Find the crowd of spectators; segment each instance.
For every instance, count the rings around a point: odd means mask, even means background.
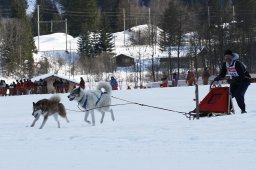
[[[9,96],[18,95],[37,94],[57,93],[62,93],[67,92],[69,87],[69,84],[66,80],[64,83],[62,79],[55,79],[54,83],[53,81],[53,85],[54,89],[52,91],[48,91],[47,84],[48,83],[44,80],[40,79],[39,81],[35,81],[33,82],[29,79],[21,79],[19,80],[13,81],[12,83],[8,84],[4,81],[6,80],[0,80],[0,96],[3,95],[1,96],[11,95]]]

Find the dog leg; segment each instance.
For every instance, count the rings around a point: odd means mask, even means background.
[[[60,122],[59,122],[57,113],[53,114],[53,115],[58,125],[58,128],[60,128]]]
[[[110,109],[112,121],[116,120],[115,119],[114,114],[112,109]]]
[[[94,110],[91,110],[92,123],[92,126],[95,126],[95,121]]]
[[[103,123],[104,115],[105,117],[105,112],[103,111],[101,111],[102,117],[100,123]]]
[[[35,118],[32,124],[31,123],[31,127],[34,127],[35,124],[38,119],[39,119],[40,115],[38,114]]]
[[[46,122],[48,118],[48,116],[45,116],[43,121],[39,129],[42,129]]]
[[[68,124],[69,122],[69,121],[67,117],[67,115],[65,118],[67,122]]]
[[[89,111],[86,111],[84,121],[90,124],[91,122],[87,120],[89,115]]]

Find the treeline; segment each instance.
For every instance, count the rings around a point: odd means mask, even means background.
[[[0,70],[3,74],[7,76],[16,75],[23,78],[25,74],[27,78],[28,77],[32,77],[34,73],[33,67],[34,63],[32,52],[36,51],[33,38],[33,35],[30,18],[26,14],[27,4],[25,0],[0,0],[0,65]]]
[[[108,63],[111,53],[113,49],[113,33],[127,29],[137,25],[146,24],[157,26],[161,29],[160,45],[162,50],[171,50],[170,47],[176,46],[179,59],[181,47],[189,43],[191,50],[190,54],[191,60],[187,67],[198,68],[199,63],[215,71],[222,61],[223,51],[228,48],[239,53],[242,61],[245,62],[250,70],[255,71],[256,60],[254,60],[256,40],[256,0],[144,0],[48,0],[36,0],[34,10],[31,14],[26,15],[27,4],[25,0],[0,0],[1,31],[0,34],[1,41],[0,45],[1,61],[2,70],[6,70],[6,74],[21,74],[30,77],[34,74],[33,65],[32,53],[35,49],[32,37],[38,35],[38,25],[37,21],[38,10],[37,5],[39,5],[40,35],[50,34],[56,32],[65,32],[65,21],[67,21],[68,34],[75,37],[79,36],[79,47],[80,61],[81,65],[86,65],[84,72],[95,72],[89,63],[98,63],[94,60],[100,59],[104,63]],[[157,31],[155,26],[146,31],[147,36],[142,37],[142,33],[135,33],[136,37],[132,37],[133,43],[140,44],[156,45],[156,39]],[[175,68],[179,68],[184,67],[184,64],[171,62],[171,55],[168,67],[170,72]],[[197,57],[197,52],[202,49],[206,49],[205,56],[199,61]],[[184,35],[189,32],[191,36],[189,42]],[[154,66],[150,67],[154,78]],[[105,66],[108,71],[114,68]],[[101,56],[107,56],[109,58],[105,59]]]
[[[173,0],[168,2],[167,8],[157,21],[161,21],[155,24],[164,30],[161,33],[161,48],[164,50],[170,50],[169,47],[174,46],[178,47],[177,52],[179,59],[180,53],[179,48],[188,44],[185,34],[188,33],[192,33],[189,42],[191,49],[190,55],[191,59],[186,66],[191,69],[197,69],[199,66],[204,67],[209,67],[214,74],[223,61],[223,52],[226,49],[230,49],[240,54],[240,59],[247,65],[249,70],[255,72],[256,70],[255,63],[255,55],[256,49],[254,48],[256,44],[256,0],[210,0],[206,1],[194,0],[189,0],[177,1]],[[184,63],[179,63],[179,60],[174,66],[172,62],[169,66],[170,69],[184,67]],[[203,49],[207,50],[205,51],[203,58],[199,58],[197,55],[198,51]]]

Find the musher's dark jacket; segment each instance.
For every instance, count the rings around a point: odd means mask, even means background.
[[[241,62],[237,60],[233,60],[229,66],[225,61],[223,64],[219,75],[219,79],[223,79],[227,74],[228,73],[228,69],[233,68],[233,70],[235,70],[237,74],[233,75],[228,75],[232,77],[231,78],[231,79],[227,81],[231,84],[235,83],[235,84],[239,83],[246,82],[250,83],[250,79],[251,77],[247,70],[246,71],[246,66]]]

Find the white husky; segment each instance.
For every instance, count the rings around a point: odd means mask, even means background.
[[[99,82],[96,88],[96,90],[84,90],[79,87],[72,90],[68,96],[68,97],[70,101],[75,100],[77,101],[79,105],[85,109],[85,116],[84,121],[88,122],[86,123],[91,123],[91,122],[87,120],[89,113],[91,113],[92,120],[92,124],[94,127],[95,123],[94,109],[98,110],[102,115],[101,120],[100,122],[103,123],[104,115],[105,117],[105,112],[110,112],[113,121],[115,120],[114,116],[113,111],[110,107],[111,103],[111,93],[112,89],[109,83],[107,82]]]

